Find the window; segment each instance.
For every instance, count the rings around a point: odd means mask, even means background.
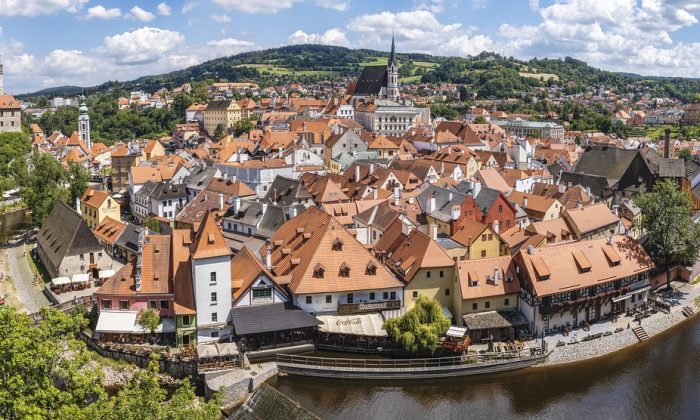
[[[369,296],[369,300],[375,300],[375,292],[370,292]]]
[[[101,260],[102,256],[102,252],[98,252],[98,258],[100,258]]]
[[[498,211],[499,213],[503,213],[503,206],[501,205],[498,206]]]
[[[120,300],[120,310],[128,310],[129,308],[129,304],[128,300]]]
[[[211,321],[214,322],[218,322],[218,314],[217,312],[213,312],[211,315]]]
[[[491,241],[493,240],[493,234],[488,234],[488,240]]]
[[[482,241],[486,241],[487,239],[487,234],[482,234]]]
[[[211,302],[212,304],[216,304],[217,302],[217,292],[211,292]]]
[[[509,306],[509,298],[505,298],[504,302],[504,306]]]
[[[102,302],[102,308],[107,310],[111,309],[111,300],[109,299],[103,299]]]
[[[451,289],[447,288],[445,290],[445,296],[449,296],[450,294],[450,290]]]
[[[439,277],[442,278],[444,277],[444,271],[440,270],[439,273]]]
[[[418,296],[418,292],[417,291],[413,291],[412,296],[415,300]]]
[[[312,296],[306,296],[306,299],[305,300],[307,305],[313,304],[312,303]]]
[[[168,300],[160,300],[160,309],[163,310],[168,310],[169,308],[169,304]]]
[[[153,309],[157,309],[157,301],[155,300],[149,300],[149,308]]]
[[[354,297],[353,293],[348,293],[347,296],[347,303],[353,303],[354,301]]]
[[[480,254],[481,256],[481,258],[485,258],[486,256],[486,250],[481,250]]]
[[[332,302],[332,295],[326,295],[326,302],[327,304],[331,304]]]
[[[393,291],[391,292],[390,293],[390,299],[392,300],[396,300],[396,293],[397,292]]]
[[[213,338],[217,338],[219,337],[219,333],[218,331],[215,331],[211,332],[211,337]]]
[[[388,292],[383,292],[382,298],[384,299],[382,300],[387,300],[389,296]]]
[[[478,303],[473,303],[472,306],[472,310],[477,310],[478,308]]]
[[[431,271],[427,271],[426,273],[426,277],[429,278],[431,278]]]
[[[210,272],[210,283],[215,284],[217,280],[217,273],[215,272]]]
[[[486,309],[490,308],[490,301],[486,301],[485,303],[485,307]]]
[[[188,315],[184,315],[186,316],[182,316],[182,325],[185,326],[189,326],[191,321],[190,316]]]
[[[81,260],[79,261],[84,261],[84,254],[80,254],[79,259]]]

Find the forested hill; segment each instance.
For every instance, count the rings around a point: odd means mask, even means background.
[[[482,98],[495,97],[510,97],[530,93],[535,88],[555,83],[566,87],[565,93],[583,92],[587,87],[603,85],[625,93],[634,82],[646,84],[655,95],[677,97],[689,102],[694,93],[700,92],[700,81],[694,79],[649,77],[605,71],[588,66],[585,62],[568,57],[564,59],[533,59],[526,61],[505,57],[492,53],[484,52],[476,56],[466,57],[444,57],[425,54],[397,54],[400,65],[399,74],[402,82],[449,82],[465,84]],[[143,90],[151,92],[163,87],[170,89],[187,82],[198,81],[252,81],[264,86],[289,82],[307,82],[326,79],[336,80],[357,75],[363,66],[387,63],[388,52],[319,45],[292,45],[278,48],[248,52],[212,60],[185,69],[158,75],[146,76],[127,82],[108,82],[98,86],[86,88],[86,93],[103,92],[115,87],[128,90]],[[20,96],[24,98],[48,94],[46,91]],[[50,95],[60,95],[63,88],[52,88]],[[66,87],[66,95],[73,93],[77,87]]]

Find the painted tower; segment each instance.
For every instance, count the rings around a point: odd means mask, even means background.
[[[392,40],[391,51],[387,68],[387,99],[397,100],[399,98],[398,75],[398,65],[395,54],[395,44],[394,37],[392,34]]]
[[[85,103],[85,97],[81,94],[80,101],[79,113],[78,124],[78,133],[79,137],[85,144],[89,151],[91,149],[90,128],[90,123],[88,113],[88,109]]]

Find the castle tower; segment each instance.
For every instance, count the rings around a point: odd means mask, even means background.
[[[3,71],[4,73],[3,66],[1,58],[2,58],[0,55],[0,95],[3,95],[4,93],[4,84]]]
[[[398,65],[395,54],[395,44],[394,37],[392,34],[392,40],[391,51],[387,68],[387,99],[398,100],[399,96],[398,77]]]
[[[89,151],[91,147],[90,130],[90,123],[88,113],[88,109],[85,103],[85,97],[81,94],[80,101],[78,124],[78,133],[79,137],[85,144]]]

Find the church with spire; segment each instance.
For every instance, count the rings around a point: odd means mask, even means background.
[[[395,101],[399,99],[398,71],[398,63],[396,58],[394,37],[392,35],[391,51],[387,65],[383,65],[365,66],[351,90],[352,97],[355,99],[362,98],[378,98],[394,100]]]

